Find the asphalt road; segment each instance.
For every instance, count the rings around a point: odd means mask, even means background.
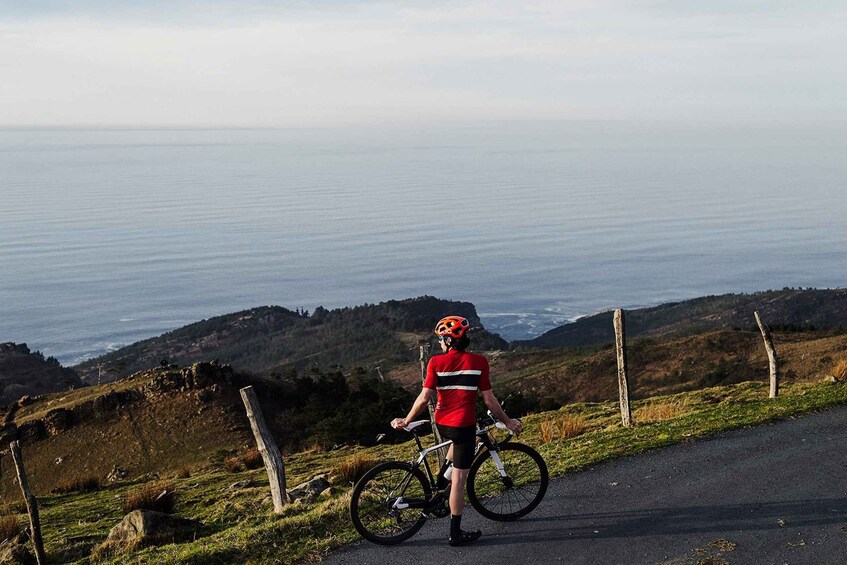
[[[502,523],[485,520],[468,505],[462,522],[465,529],[481,528],[483,536],[477,544],[454,549],[446,544],[450,518],[430,520],[419,533],[399,546],[385,547],[361,541],[330,556],[325,563],[361,564],[429,563],[532,564],[536,563],[704,565],[729,564],[847,564],[847,408],[839,408],[748,430],[740,430],[615,461],[553,481],[543,502],[532,514],[516,522]]]

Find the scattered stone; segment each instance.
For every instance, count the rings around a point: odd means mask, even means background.
[[[252,485],[252,481],[248,479],[248,480],[239,481],[232,484],[224,489],[222,490],[229,490],[237,488],[244,488],[248,487]]]
[[[54,463],[55,465],[59,465],[63,463],[64,461],[64,457],[59,457],[55,459]]]
[[[330,484],[325,475],[320,475],[299,485],[298,485],[288,491],[290,498],[296,501],[300,500],[304,502],[313,502],[319,497],[322,492],[330,488]]]
[[[111,471],[107,474],[106,479],[107,483],[112,483],[124,480],[129,476],[129,472],[126,470],[115,465],[114,465]]]
[[[33,398],[29,395],[24,395],[17,402],[18,406],[23,407],[28,405],[32,403],[33,402]]]
[[[105,543],[98,548],[98,553],[109,552],[122,552],[146,546],[176,543],[195,539],[201,531],[203,526],[199,522],[159,512],[147,510],[136,510],[126,515],[121,522],[112,528]]]
[[[728,540],[724,539],[717,539],[709,544],[709,546],[718,550],[725,553],[734,551],[737,547],[737,544]]]
[[[319,493],[319,498],[330,498],[333,494],[332,489],[331,487],[324,490]]]
[[[823,382],[826,383],[838,383],[839,381],[837,377],[833,375],[828,375],[823,378]]]

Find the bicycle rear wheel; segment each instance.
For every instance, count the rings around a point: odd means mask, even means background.
[[[421,470],[407,463],[399,462],[388,462],[377,465],[367,472],[354,487],[350,504],[350,512],[353,525],[362,537],[374,543],[385,545],[394,545],[411,537],[423,526],[425,519],[422,513],[422,508],[431,495],[431,488]]]
[[[548,472],[546,464],[538,452],[525,444],[509,443],[500,446],[497,452],[487,450],[477,456],[471,466],[468,477],[467,492],[470,502],[479,513],[489,519],[500,521],[510,521],[515,520],[527,514],[537,507],[545,495],[548,485]],[[495,453],[502,463],[506,476],[502,476],[494,458]]]

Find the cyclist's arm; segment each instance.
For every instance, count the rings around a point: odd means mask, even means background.
[[[492,389],[480,391],[484,402],[496,419],[504,423],[508,429],[516,433],[520,433],[522,430],[522,425],[520,421],[515,419],[510,419],[501,406],[498,400],[494,395]]]
[[[392,427],[396,428],[400,428],[404,427],[413,421],[414,417],[429,403],[430,399],[434,397],[436,393],[435,389],[423,388],[421,392],[415,401],[407,416],[404,418],[396,418],[391,423]]]

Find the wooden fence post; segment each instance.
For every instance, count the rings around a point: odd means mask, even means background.
[[[283,458],[263,417],[257,396],[252,386],[241,388],[240,392],[258,448],[263,458],[269,479],[272,499],[275,513],[281,513],[288,498]]]
[[[614,319],[613,319],[616,341],[618,377],[620,405],[623,427],[630,427],[632,424],[632,417],[629,402],[629,395],[627,375],[627,363],[625,333],[624,312],[620,309],[614,310]]]
[[[431,399],[428,405],[429,416],[432,429],[436,444],[442,443],[442,439],[435,422],[435,413],[436,403],[434,399]],[[429,350],[428,346],[424,345],[420,345],[420,363],[422,384],[424,384],[426,379],[426,374],[429,358],[428,352]],[[438,451],[439,469],[446,458],[446,451],[442,449]]]
[[[46,560],[41,533],[37,501],[35,497],[31,492],[29,487],[19,443],[18,441],[13,441],[10,445],[10,450],[16,467],[18,480],[25,502],[30,521],[32,540],[35,550],[36,558],[38,565],[44,565]]]
[[[753,311],[757,323],[762,334],[769,361],[769,377],[770,383],[769,398],[775,398],[778,396],[779,382],[779,367],[777,354],[769,328],[763,323],[757,311]]]

